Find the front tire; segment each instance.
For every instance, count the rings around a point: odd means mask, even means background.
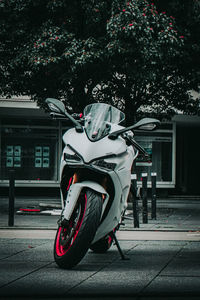
[[[102,196],[93,191],[89,189],[85,189],[80,195],[75,208],[69,221],[65,227],[59,225],[57,232],[54,245],[54,257],[55,261],[59,267],[66,269],[70,269],[77,265],[86,254],[95,235],[97,229],[99,225],[101,215],[102,207]]]

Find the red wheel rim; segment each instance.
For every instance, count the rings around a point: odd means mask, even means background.
[[[87,202],[87,198],[86,193],[83,198],[80,197],[79,202],[77,206],[72,215],[71,219],[70,219],[68,227],[65,228],[61,226],[58,229],[57,235],[56,238],[56,253],[58,256],[62,256],[66,254],[70,249],[75,241],[81,228],[82,224],[85,214]],[[79,214],[76,216],[77,212]]]

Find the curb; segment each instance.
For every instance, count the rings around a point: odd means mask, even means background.
[[[57,230],[57,227],[24,227],[18,226],[20,227],[15,226],[11,227],[7,226],[2,227],[1,225],[0,230],[4,231],[2,230],[14,230],[12,231],[17,230]]]
[[[154,228],[148,229],[142,228],[138,229],[132,228],[134,229],[129,229],[121,228],[123,229],[119,229],[119,231],[124,231],[129,232],[127,231],[134,232],[179,232],[196,233],[200,233],[200,230],[196,230],[178,229],[167,229],[163,228],[159,229],[152,229]],[[15,226],[11,227],[7,226],[0,226],[0,230],[57,230],[57,227],[29,227]]]

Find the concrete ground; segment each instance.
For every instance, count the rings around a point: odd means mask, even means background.
[[[95,254],[89,250],[83,260],[72,270],[62,270],[55,264],[53,256],[53,248],[58,216],[47,214],[17,214],[18,208],[27,206],[27,199],[16,199],[15,222],[13,227],[8,227],[7,200],[0,199],[0,295],[2,299],[30,298],[39,299],[47,298],[62,299],[109,299],[113,298],[120,299],[200,299],[200,203],[196,201],[186,202],[158,201],[156,221],[151,219],[150,208],[148,224],[142,224],[142,213],[140,209],[140,228],[134,228],[133,224],[131,207],[129,207],[125,224],[117,234],[121,247],[130,260],[121,260],[115,244],[106,254]],[[38,207],[41,202],[50,203],[48,199],[29,199],[29,205]]]
[[[12,235],[0,237],[0,297],[12,299],[25,297],[37,299],[42,298],[83,299],[87,298],[92,299],[110,298],[123,299],[168,299],[172,297],[180,299],[200,299],[200,241],[178,240],[173,240],[173,235],[171,235],[171,240],[157,240],[151,239],[137,240],[133,236],[123,235],[124,231],[120,232],[119,240],[122,248],[129,260],[121,260],[115,244],[106,254],[95,254],[90,250],[82,261],[72,270],[63,270],[59,268],[54,261],[53,252],[54,235],[47,230],[38,230],[38,236],[34,235],[34,238],[27,235],[27,230],[19,235],[15,236],[15,230],[12,230]]]
[[[134,228],[132,217],[132,207],[131,203],[129,204],[126,216],[127,218],[124,222],[125,226],[121,226],[121,230],[131,230],[144,231],[148,230],[187,231],[200,231],[200,200],[187,200],[157,199],[157,216],[156,220],[151,218],[151,201],[148,202],[148,223],[144,225],[142,214],[142,202],[139,200],[139,218],[140,228]],[[60,199],[46,198],[16,197],[15,204],[14,227],[17,228],[30,228],[57,229],[57,221],[59,216],[60,204]],[[0,228],[8,227],[8,197],[0,197]],[[31,208],[39,208],[42,212],[20,212],[21,207],[22,209]]]

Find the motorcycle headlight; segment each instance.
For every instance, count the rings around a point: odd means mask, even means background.
[[[64,160],[66,161],[70,161],[68,160],[72,161],[76,161],[77,162],[82,160],[80,158],[76,153],[72,154],[64,153]]]
[[[94,166],[105,169],[109,171],[114,171],[114,170],[116,166],[116,164],[114,163],[106,162],[105,160],[101,159],[96,161],[93,163]]]

